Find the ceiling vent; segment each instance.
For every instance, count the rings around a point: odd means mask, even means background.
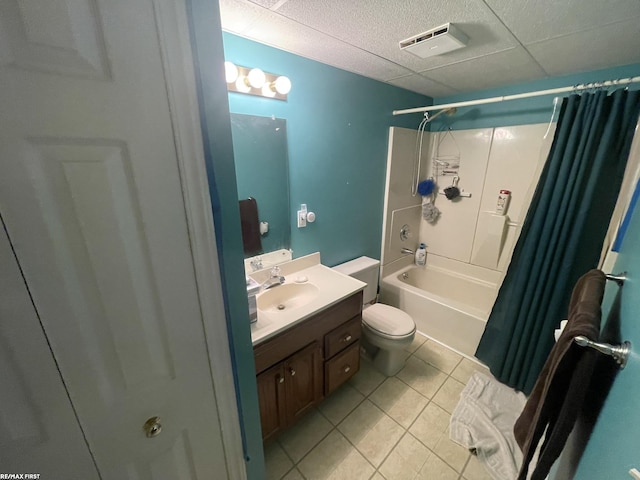
[[[433,56],[441,55],[464,47],[468,41],[468,37],[451,23],[447,23],[439,27],[432,29],[399,42],[400,49],[408,52],[422,58],[427,58]]]

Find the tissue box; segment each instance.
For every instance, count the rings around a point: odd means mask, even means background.
[[[246,284],[248,300],[249,311],[250,323],[255,323],[257,320],[257,308],[256,295],[260,289],[260,285],[256,281],[249,277],[246,277]]]

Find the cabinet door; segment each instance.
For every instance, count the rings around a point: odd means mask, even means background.
[[[266,441],[279,432],[285,427],[286,420],[284,378],[283,363],[280,363],[257,376],[258,396],[263,440]]]
[[[318,343],[314,342],[290,357],[284,363],[285,385],[287,401],[287,424],[291,424],[315,405],[322,397],[322,376],[323,374],[321,362],[322,360],[320,347]]]

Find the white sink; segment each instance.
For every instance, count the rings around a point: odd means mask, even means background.
[[[299,284],[295,283],[291,283],[273,287],[257,296],[257,309],[272,313],[276,313],[280,312],[287,313],[291,310],[307,305],[317,297],[319,293],[319,288],[315,285],[311,283],[305,283]]]

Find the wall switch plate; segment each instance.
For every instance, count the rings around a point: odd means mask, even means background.
[[[307,223],[307,208],[306,204],[301,204],[300,210],[298,210],[297,215],[297,224],[298,228],[302,228],[306,227]]]

